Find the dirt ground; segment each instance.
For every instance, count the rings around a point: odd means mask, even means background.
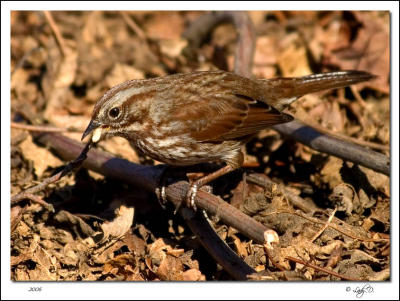
[[[78,141],[89,122],[94,105],[108,89],[127,80],[148,78],[200,70],[233,70],[237,33],[232,24],[219,24],[205,42],[193,50],[181,34],[200,16],[208,12],[134,12],[68,11],[46,12],[13,11],[11,18],[11,196],[15,195],[59,171],[66,163],[50,149],[40,144],[31,130],[17,125],[44,125],[58,128],[66,136]],[[349,278],[366,281],[390,281],[390,177],[372,170],[314,150],[291,139],[285,138],[271,128],[263,131],[247,145],[244,168],[216,181],[213,192],[232,205],[278,233],[281,242],[272,254],[267,255],[265,248],[219,220],[217,216],[209,216],[217,233],[243,260],[258,273],[253,279],[289,281],[294,280],[336,281]],[[140,281],[169,280],[177,281],[228,280],[233,279],[206,251],[187,226],[183,218],[169,206],[163,210],[154,194],[98,173],[81,168],[35,194],[13,203],[11,207],[11,279],[16,281],[29,280],[69,281],[112,280]],[[292,105],[288,112],[309,125],[388,156],[390,149],[390,103],[389,94],[390,14],[384,11],[346,12],[339,11],[323,12],[256,12],[248,12],[256,30],[257,39],[252,73],[257,78],[289,77],[336,70],[364,70],[379,76],[374,80],[346,88],[307,95]],[[98,148],[135,163],[151,165],[160,164],[137,152],[122,138],[112,138],[98,143]],[[265,189],[243,178],[243,173],[269,177],[277,184]],[[288,191],[304,200],[303,209],[295,206],[287,199]]]

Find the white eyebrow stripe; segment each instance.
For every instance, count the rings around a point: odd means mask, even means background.
[[[135,95],[140,94],[147,88],[143,87],[132,87],[130,88],[124,89],[118,92],[114,95],[113,95],[111,99],[110,99],[113,104],[118,106],[119,105],[129,98]]]

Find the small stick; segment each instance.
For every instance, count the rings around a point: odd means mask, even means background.
[[[35,203],[42,205],[45,208],[49,211],[51,212],[55,212],[53,205],[46,202],[42,199],[41,198],[30,193],[25,193],[27,192],[20,194],[11,200],[11,205],[15,205],[16,204],[20,201],[24,199],[29,199]]]
[[[16,122],[11,121],[11,128],[21,129],[29,131],[46,132],[80,132],[79,130],[64,128],[60,128],[47,126],[31,125],[23,124]]]
[[[351,86],[350,87],[350,88],[355,98],[362,108],[366,108],[366,104],[364,100],[361,96],[359,92],[355,86],[353,85]]]
[[[344,235],[356,240],[371,242],[376,242],[389,241],[389,238],[381,238],[377,239],[369,238],[358,237],[341,229],[336,224],[331,223],[327,226],[335,230]],[[266,216],[274,214],[290,214],[295,215],[314,223],[319,224],[325,225],[326,223],[317,219],[306,216],[295,211],[285,210],[279,210],[263,215]],[[344,223],[343,221],[335,218],[333,218],[333,221]]]
[[[204,209],[211,214],[216,215],[226,224],[231,226],[243,234],[259,243],[263,244],[265,243],[270,244],[279,242],[279,238],[276,232],[268,228],[229,204],[218,197],[202,190],[198,190],[196,198],[196,204],[200,209]],[[188,183],[184,181],[180,181],[172,184],[165,188],[167,199],[172,202],[177,207],[181,202],[186,200],[187,192],[190,187]]]
[[[51,14],[51,12],[47,11],[43,11],[43,12],[48,23],[51,28],[56,39],[58,45],[63,56],[64,58],[66,55],[66,51],[65,42],[54,20]]]
[[[302,210],[303,212],[308,213],[313,213],[318,210],[318,207],[314,205],[314,206],[305,200],[288,189],[284,187],[282,188],[283,192],[285,196],[290,202],[293,206],[298,208]],[[271,189],[272,185],[277,185],[265,175],[263,174],[259,174],[253,173],[248,175],[247,176],[247,181],[255,184],[267,189]]]
[[[144,32],[136,23],[133,19],[129,17],[126,11],[121,11],[120,13],[126,23],[136,34],[140,39],[145,40],[146,40],[146,36]]]
[[[337,208],[335,208],[332,213],[329,217],[325,224],[314,236],[311,240],[311,242],[313,242],[328,228],[337,210]]]
[[[319,271],[326,273],[345,280],[354,281],[363,281],[362,279],[358,279],[342,275],[331,270],[326,268],[320,267],[318,266],[304,261],[290,256],[289,256],[284,257],[288,260],[293,261],[297,263],[299,263],[305,266],[307,266]]]
[[[188,226],[200,241],[207,251],[230,275],[237,280],[248,280],[248,276],[257,272],[244,262],[217,234],[206,217],[205,216],[205,212],[198,212],[195,214],[193,210],[186,208],[181,208],[180,212]]]
[[[355,144],[338,139],[329,135],[324,134],[311,127],[307,126],[299,120],[290,121],[292,122],[276,125],[275,124],[272,128],[284,135],[289,137],[320,152],[335,156],[335,157],[361,165],[383,174],[390,175],[390,158],[380,153],[376,152]]]
[[[361,146],[365,146],[370,148],[375,149],[386,151],[390,151],[390,147],[389,145],[385,145],[372,142],[358,139],[358,138],[351,137],[340,133],[334,132],[328,129],[323,127],[316,123],[304,122],[307,126],[314,128],[319,131],[330,136],[342,139],[351,143],[354,143]]]

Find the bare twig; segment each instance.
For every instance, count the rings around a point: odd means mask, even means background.
[[[283,192],[284,194],[293,206],[298,208],[302,210],[303,212],[308,213],[312,213],[312,214],[318,210],[318,207],[317,207],[311,203],[311,204],[299,196],[287,189],[283,187]],[[248,181],[267,189],[271,189],[272,185],[278,185],[271,180],[266,176],[267,175],[254,173],[252,174],[247,175],[247,179]]]
[[[344,235],[356,240],[371,242],[379,242],[388,241],[391,239],[387,238],[381,238],[377,239],[364,237],[359,237],[352,234],[344,230],[339,227],[338,223],[344,223],[343,221],[333,217],[333,223],[331,223],[327,224],[326,222],[318,220],[318,219],[310,217],[295,211],[287,210],[279,210],[266,214],[262,215],[265,216],[276,214],[290,214],[295,215],[314,223],[323,225],[327,225],[328,227],[333,229],[343,234]]]
[[[205,216],[199,212],[195,216],[193,211],[183,207],[180,211],[185,221],[196,236],[200,241],[210,255],[233,277],[237,280],[248,280],[248,276],[257,272],[249,266],[235,253],[231,249],[216,233]]]
[[[372,149],[376,149],[385,151],[389,151],[390,150],[390,146],[362,140],[339,133],[334,132],[316,123],[304,122],[308,127],[311,127],[323,133],[336,138],[350,142],[350,143],[354,143],[361,146],[365,146],[370,148]]]
[[[11,121],[11,128],[13,128],[25,130],[29,131],[46,132],[82,132],[76,129],[60,128],[48,126],[31,125],[23,124]]]
[[[366,108],[366,104],[364,100],[361,96],[359,92],[355,86],[351,86],[350,88],[355,98],[360,105],[361,107]]]
[[[193,22],[185,31],[182,36],[188,40],[191,48],[199,48],[203,41],[216,26],[222,23],[233,23],[238,33],[238,38],[235,56],[235,73],[248,77],[251,77],[251,73],[253,61],[256,36],[255,35],[255,31],[252,23],[248,15],[244,12],[226,11],[221,11],[202,15]]]
[[[304,125],[301,121],[295,120],[291,122],[273,126],[273,128],[282,134],[310,147],[320,152],[329,154],[347,161],[364,166],[381,173],[388,175],[390,175],[390,160],[387,156],[352,143],[341,140],[319,132],[311,127]]]
[[[51,28],[56,39],[58,45],[63,56],[64,58],[66,54],[66,49],[64,40],[50,12],[49,11],[45,11],[43,12],[48,23]]]
[[[346,276],[335,272],[329,269],[312,264],[296,258],[290,256],[286,256],[286,259],[312,268],[319,271],[326,273],[345,280],[354,281],[363,281],[362,279],[358,279]]]
[[[24,193],[20,194],[13,198],[11,202],[11,205],[15,205],[16,204],[20,201],[25,199],[29,199],[35,203],[42,205],[45,208],[49,211],[54,213],[54,209],[53,205],[46,202],[42,199],[39,197],[29,193]]]
[[[311,242],[313,242],[328,228],[337,210],[337,208],[335,208],[324,225],[313,237],[311,240]]]
[[[218,197],[201,190],[197,192],[196,206],[205,210],[211,214],[216,215],[220,218],[222,222],[233,227],[243,234],[259,243],[269,243],[278,242],[279,240],[278,236],[275,231],[269,229],[260,223],[240,211]],[[167,198],[176,206],[180,205],[180,203],[186,199],[188,188],[189,190],[189,185],[186,181],[182,181],[169,185],[166,189]]]
[[[136,34],[140,39],[145,41],[146,40],[146,36],[143,30],[136,24],[134,20],[128,16],[127,12],[123,11],[120,12],[120,13],[126,23],[131,30],[136,33]]]

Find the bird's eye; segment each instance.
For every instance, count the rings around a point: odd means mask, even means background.
[[[120,109],[117,107],[113,107],[115,108],[110,109],[108,114],[109,114],[110,117],[114,119],[118,117],[120,114]]]

